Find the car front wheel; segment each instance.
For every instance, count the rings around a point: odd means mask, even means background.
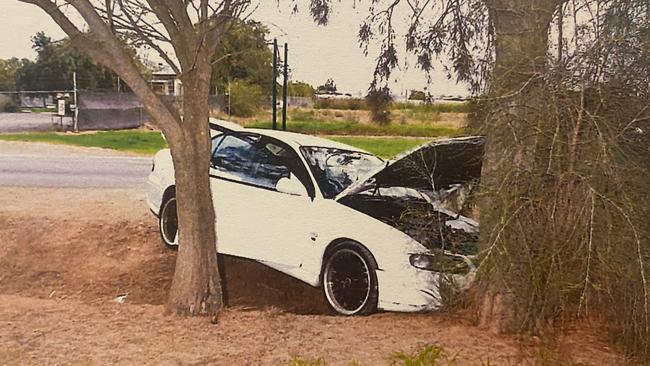
[[[169,247],[176,248],[178,245],[178,223],[177,212],[176,197],[172,195],[163,202],[159,216],[159,228],[161,237],[164,244]]]
[[[367,315],[376,311],[378,299],[378,290],[376,274],[377,267],[371,253],[364,247],[354,242],[346,242],[337,246],[326,259],[322,275],[323,291],[329,306],[337,313],[344,315]]]

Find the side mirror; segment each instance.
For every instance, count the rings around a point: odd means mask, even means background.
[[[278,181],[276,185],[276,190],[279,192],[299,196],[306,196],[307,192],[304,186],[295,176],[291,175],[290,178],[283,177]]]

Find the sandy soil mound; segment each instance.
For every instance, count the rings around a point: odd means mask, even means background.
[[[176,251],[165,248],[160,241],[157,227],[153,217],[142,222],[120,221],[114,222],[62,220],[53,220],[48,218],[14,217],[0,217],[5,224],[0,230],[0,236],[8,239],[0,257],[1,278],[0,293],[11,294],[41,298],[77,299],[87,303],[103,302],[126,294],[130,303],[159,305],[165,303],[175,265]],[[270,307],[301,314],[321,314],[327,311],[319,291],[281,273],[255,262],[232,257],[223,257],[229,306],[260,309]]]
[[[0,228],[0,236],[8,239],[0,258],[1,277],[0,292],[40,298],[68,298],[79,299],[89,303],[111,299],[125,293],[135,303],[162,304],[174,269],[175,253],[167,251],[157,244],[157,232],[151,223],[142,223],[125,221],[110,223],[67,220],[62,222],[41,218],[18,217],[14,218],[0,217],[7,224]]]

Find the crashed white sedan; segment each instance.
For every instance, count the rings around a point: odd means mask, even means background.
[[[478,223],[450,209],[445,200],[480,177],[484,140],[478,137],[441,140],[419,147],[391,161],[386,161],[357,148],[318,137],[279,131],[240,128],[226,122],[213,122],[210,177],[216,215],[217,251],[222,254],[252,259],[321,289],[327,302],[336,313],[347,315],[368,314],[378,310],[395,311],[423,311],[440,307],[439,279],[448,274],[461,283],[471,277],[474,267],[471,257],[476,253]],[[154,157],[154,168],[149,177],[147,199],[151,210],[158,216],[162,240],[169,246],[178,245],[173,163],[169,150],[162,150]]]

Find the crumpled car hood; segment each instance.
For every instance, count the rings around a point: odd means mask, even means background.
[[[485,138],[480,136],[453,138],[434,141],[417,147],[400,155],[374,170],[365,178],[354,183],[336,197],[337,200],[348,195],[352,195],[370,188],[389,187],[402,187],[420,190],[437,191],[448,188],[456,184],[464,184],[479,180],[481,173],[485,142]]]

